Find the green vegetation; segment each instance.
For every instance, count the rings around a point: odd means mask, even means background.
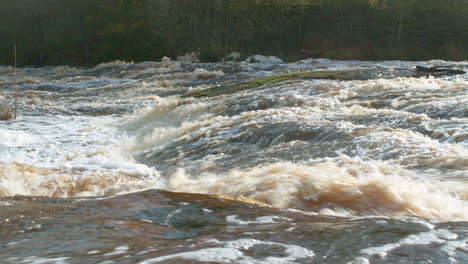
[[[288,80],[295,79],[318,79],[341,80],[347,80],[360,79],[360,75],[362,75],[363,71],[353,70],[349,70],[345,71],[320,71],[302,72],[288,73],[258,78],[256,79],[239,84],[228,86],[220,86],[194,91],[190,91],[182,97],[211,97],[220,95],[229,94],[241,91],[281,82]]]
[[[260,54],[273,55],[288,59],[300,59],[302,49],[318,51],[318,56],[341,59],[391,59],[422,60],[433,59],[466,60],[468,56],[468,1],[463,0],[254,0],[51,0],[0,0],[1,23],[0,64],[13,64],[12,48],[16,42],[18,49],[18,61],[20,65],[54,65],[58,64],[91,65],[116,59],[132,61],[158,60],[164,56],[174,57],[194,50],[203,61],[217,61],[234,50],[244,55]]]

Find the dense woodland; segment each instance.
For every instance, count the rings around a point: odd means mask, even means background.
[[[320,50],[320,57],[343,59],[389,59],[422,60],[433,59],[466,60],[468,56],[468,0],[462,0],[39,0],[0,0],[0,64],[13,64],[13,45],[17,45],[19,65],[54,65],[59,64],[90,65],[117,59],[131,61],[159,60],[163,56],[174,57],[194,50],[203,61],[216,61],[232,51],[237,51],[244,55],[257,54],[274,55],[291,60],[300,58],[302,49]]]

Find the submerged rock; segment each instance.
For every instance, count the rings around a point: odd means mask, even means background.
[[[369,71],[361,70],[362,71],[354,70],[344,70],[340,71],[321,71],[299,72],[287,73],[263,77],[238,84],[229,86],[218,86],[201,90],[194,91],[190,91],[182,97],[209,97],[227,94],[231,94],[237,92],[252,89],[293,79],[317,79],[340,80],[349,80],[368,79]]]
[[[432,75],[436,75],[440,76],[447,75],[461,74],[465,74],[466,72],[462,70],[453,69],[445,67],[438,66],[434,67],[430,67],[430,68],[422,66],[416,66],[416,70],[420,73],[428,73]]]
[[[14,112],[12,108],[6,105],[0,105],[0,120],[10,120],[14,119]]]

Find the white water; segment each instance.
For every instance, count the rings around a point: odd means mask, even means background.
[[[22,102],[27,105],[21,110],[19,120],[0,123],[1,168],[0,173],[0,195],[85,196],[116,194],[154,188],[162,188],[175,191],[210,193],[250,198],[279,208],[298,208],[324,214],[349,216],[361,215],[415,216],[447,220],[468,220],[466,172],[468,167],[467,136],[468,81],[466,76],[447,78],[414,78],[402,77],[364,81],[300,81],[272,86],[263,90],[241,93],[212,100],[159,96],[164,92],[185,90],[184,83],[221,77],[226,74],[215,66],[205,70],[201,64],[190,70],[184,70],[181,63],[166,60],[160,63],[133,64],[122,62],[102,64],[91,70],[57,67],[46,70],[21,69],[19,78],[25,81],[24,89],[36,89],[25,94]],[[316,69],[357,69],[376,66],[385,69],[425,65],[457,63],[438,61],[417,63],[392,61],[386,62],[334,61],[324,59],[285,64],[278,61],[258,64],[238,63],[243,72],[255,76],[271,75],[279,71],[292,71]],[[309,136],[283,142],[284,134],[266,136],[246,145],[229,145],[275,130],[269,126],[286,126],[296,124],[305,131],[327,128],[331,137],[313,143],[323,145],[323,150],[334,154],[330,156],[311,153],[309,158],[300,150],[307,147]],[[114,111],[120,107],[128,111],[122,116],[94,116],[78,115],[79,111],[95,111],[104,107]],[[150,160],[154,155],[165,158],[176,173],[159,170],[146,162],[142,164],[137,160]],[[225,163],[235,148],[250,154],[250,160],[236,165]],[[201,158],[192,156],[203,150],[207,152]],[[270,153],[290,153],[270,158]],[[1,72],[10,73],[11,69],[2,67]],[[34,87],[53,86],[39,91]],[[194,167],[203,173],[191,174]],[[7,75],[1,81],[7,83],[11,81]],[[424,136],[422,130],[433,131]],[[369,119],[359,124],[358,119]],[[367,121],[378,116],[377,121]],[[375,109],[375,103],[383,106]],[[8,91],[1,96],[9,97]],[[439,126],[444,119],[447,124]]]

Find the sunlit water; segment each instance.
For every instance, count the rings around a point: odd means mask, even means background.
[[[0,263],[328,263],[468,263],[468,74],[436,77],[415,77],[414,66],[450,66],[467,70],[467,62],[337,61],[318,59],[286,64],[270,63],[237,63],[193,64],[168,61],[133,64],[121,62],[103,64],[91,69],[66,67],[25,68],[19,70],[16,81],[12,67],[0,67],[0,100],[8,100],[16,89],[20,95],[18,120],[0,122]],[[363,70],[369,77],[351,81],[327,80],[290,80],[232,94],[208,98],[179,97],[188,91],[238,83],[259,77],[288,72],[346,69]]]

